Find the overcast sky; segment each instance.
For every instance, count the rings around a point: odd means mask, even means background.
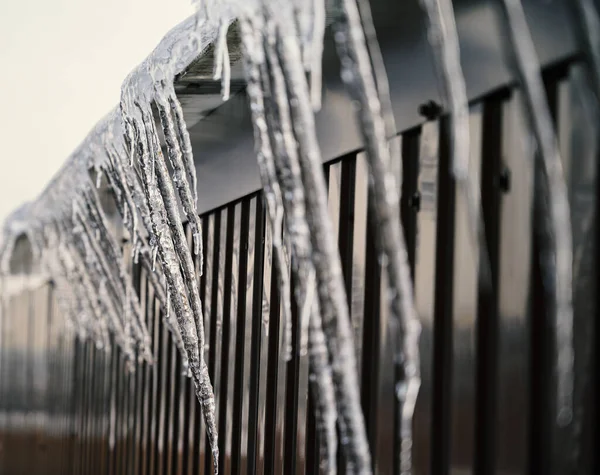
[[[167,31],[193,12],[190,0],[22,0],[18,1],[0,0],[0,222],[15,208],[23,202],[35,198],[68,156],[102,116],[118,103],[120,86],[127,74],[146,57]]]

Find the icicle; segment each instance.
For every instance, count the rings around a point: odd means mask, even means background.
[[[215,402],[206,364],[202,355],[203,348],[197,334],[204,335],[196,329],[195,317],[185,296],[185,284],[181,274],[181,269],[170,230],[167,223],[167,211],[162,193],[157,185],[157,177],[152,174],[149,166],[150,162],[157,161],[157,157],[150,158],[159,152],[157,145],[153,141],[155,136],[152,132],[151,118],[144,112],[143,108],[138,106],[142,115],[142,120],[136,121],[139,139],[138,145],[140,149],[140,167],[142,171],[142,177],[147,195],[153,234],[157,240],[157,247],[160,254],[163,271],[165,275],[182,338],[188,355],[189,365],[196,388],[196,393],[202,407],[208,439],[210,444],[216,473],[218,472],[218,440],[215,417]],[[174,202],[174,194],[171,188],[170,194],[167,189],[167,200],[171,200],[170,205]],[[163,172],[160,162],[158,169]],[[177,235],[176,228],[172,234]],[[173,224],[180,224],[179,220]]]
[[[222,53],[223,57],[222,61],[223,63],[222,93],[222,97],[223,101],[229,100],[230,94],[231,70],[229,54],[228,49],[227,43],[225,40],[223,51]]]
[[[362,414],[348,311],[337,247],[334,241],[326,204],[327,198],[320,153],[316,141],[310,98],[306,80],[292,12],[288,5],[278,4],[276,17],[278,32],[278,53],[282,62],[286,86],[289,91],[294,130],[300,151],[302,173],[307,191],[307,214],[314,251],[312,257],[316,268],[320,303],[323,314],[323,325],[332,363],[332,371],[340,417],[340,425],[344,430],[342,442],[350,464],[359,472],[370,473],[370,457]],[[246,45],[246,60],[253,56],[255,61],[261,57],[255,44]],[[252,25],[242,21],[243,37],[252,38]],[[254,120],[255,130],[266,128],[261,121]],[[254,85],[255,90],[261,95],[260,85]],[[253,76],[251,69],[247,74],[250,80]]]
[[[119,247],[114,237],[107,228],[107,222],[100,208],[99,199],[94,189],[89,188],[84,194],[85,204],[89,212],[90,221],[95,224],[97,230],[102,237],[99,242],[105,255],[113,262],[119,275],[122,287],[125,289],[126,298],[129,308],[133,313],[136,333],[138,338],[144,359],[150,363],[152,362],[151,345],[151,340],[140,309],[137,295],[133,289],[130,279],[126,277],[127,273],[123,264],[123,257]],[[86,223],[83,224],[85,230]]]
[[[414,408],[420,384],[420,361],[418,347],[420,326],[413,300],[413,290],[403,232],[400,221],[398,187],[390,170],[390,150],[387,143],[386,128],[379,99],[357,5],[354,0],[342,0],[343,9],[338,21],[334,23],[336,43],[343,67],[342,77],[361,106],[359,116],[367,148],[370,171],[370,190],[374,201],[373,209],[377,217],[381,255],[387,264],[383,266],[388,274],[392,297],[390,302],[392,317],[398,324],[399,329],[398,354],[395,359],[402,382],[407,388],[399,400],[401,411],[400,436],[401,440],[400,469],[402,474],[411,473],[412,421]],[[371,15],[365,15],[363,21]],[[368,7],[363,4],[363,11]]]
[[[450,109],[452,154],[451,159],[451,171],[466,200],[472,246],[480,265],[480,283],[491,289],[491,270],[482,216],[479,174],[478,170],[470,170],[470,141],[469,110],[465,79],[461,67],[458,35],[451,0],[420,0],[428,19],[428,37],[434,51],[438,72],[442,79],[444,98]]]
[[[313,25],[312,48],[310,60],[311,96],[311,101],[314,111],[320,110],[322,98],[322,77],[323,45],[326,22],[325,0],[312,0],[314,16],[313,19]]]
[[[194,316],[198,339],[201,362],[203,362],[204,330],[201,304],[199,295],[198,282],[196,277],[194,265],[188,245],[187,240],[180,217],[177,203],[166,165],[159,146],[153,120],[142,111],[142,115],[147,132],[150,131],[148,140],[150,144],[156,167],[158,187],[163,197],[168,221],[171,225],[170,229],[175,249],[183,270],[183,280],[188,292],[190,303]],[[194,228],[199,232],[201,226],[197,215],[194,211],[193,218],[196,223]]]
[[[309,340],[309,351],[310,379],[312,384],[316,409],[317,429],[320,436],[320,468],[323,473],[330,475],[337,474],[337,450],[338,444],[336,426],[337,418],[335,390],[333,385],[332,368],[329,362],[329,357],[318,305],[318,300],[313,300],[309,310],[310,314],[309,323],[310,327]],[[361,473],[352,471],[352,467],[348,467],[348,473]]]
[[[301,158],[300,163],[302,169],[307,198],[307,213],[314,253],[313,261],[317,272],[318,287],[324,328],[332,362],[333,376],[339,410],[340,426],[344,431],[342,438],[343,447],[349,463],[357,473],[370,473],[371,460],[360,402],[357,377],[355,356],[346,298],[337,246],[334,241],[332,227],[328,213],[326,188],[322,168],[322,161],[316,138],[314,119],[310,106],[308,88],[302,67],[299,47],[293,35],[279,33],[278,48],[289,93],[293,124]]]
[[[155,295],[167,316],[164,321],[165,326],[171,335],[173,341],[180,353],[185,374],[189,374],[189,366],[187,354],[178,328],[172,324],[168,317],[168,313],[170,309],[169,296],[164,294],[163,285],[155,272],[155,270],[156,248],[154,245],[151,259],[146,252],[141,251],[142,246],[146,247],[145,240],[141,235],[137,235],[133,224],[130,220],[129,225],[130,233],[134,236],[135,240],[134,249],[134,262],[138,264],[141,255],[141,264],[145,269],[150,283],[155,290]],[[118,186],[122,188],[124,198],[120,204],[121,213],[124,214],[128,208],[133,209],[133,199],[124,181],[124,177],[120,174],[116,174],[115,177],[116,184],[112,186]],[[127,206],[124,201],[128,202]],[[149,233],[152,230],[148,229]]]
[[[527,117],[537,145],[540,159],[540,176],[536,177],[536,182],[540,187],[535,196],[537,211],[536,232],[540,234],[542,248],[540,260],[544,278],[546,297],[554,317],[556,346],[557,384],[557,421],[559,425],[566,425],[571,422],[573,413],[573,370],[574,358],[573,335],[572,282],[572,246],[571,223],[567,189],[558,147],[540,73],[540,66],[529,31],[521,2],[517,0],[502,0],[514,60],[524,94]]]
[[[174,116],[176,128],[178,132],[183,156],[183,162],[186,172],[189,184],[192,190],[195,205],[198,200],[197,189],[197,179],[190,137],[186,126],[182,109],[179,101],[174,93],[173,93],[168,96],[170,106]]]
[[[286,356],[290,356],[288,349],[292,347],[289,338],[291,331],[291,292],[288,271],[288,264],[284,254],[282,238],[283,228],[283,209],[282,196],[273,162],[273,158],[269,140],[269,133],[264,112],[261,96],[260,104],[253,104],[254,130],[258,164],[262,182],[269,220],[275,261],[282,303],[282,320],[285,325],[284,352]],[[250,78],[248,82],[254,81],[252,85],[253,93],[258,95],[260,86],[256,81],[260,81],[256,70],[256,77]],[[268,332],[268,313],[263,312],[263,324]],[[250,31],[243,35],[252,35]],[[257,67],[252,64],[247,67]],[[250,28],[247,24],[243,28]]]
[[[336,427],[337,414],[330,365],[322,327],[318,301],[314,299],[316,288],[315,270],[311,260],[312,252],[309,229],[306,219],[305,200],[296,145],[290,121],[290,115],[284,79],[275,49],[275,37],[274,24],[269,24],[266,29],[267,38],[264,42],[266,63],[259,63],[258,67],[249,61],[246,67],[249,78],[249,93],[255,114],[262,111],[271,126],[275,154],[273,163],[282,192],[283,202],[287,217],[286,226],[294,259],[295,287],[296,301],[301,302],[300,323],[301,330],[300,341],[300,355],[306,355],[309,338],[312,350],[309,357],[309,365],[312,377],[317,413],[317,426],[322,438],[321,451],[321,467],[325,473],[336,473],[337,434]],[[273,92],[270,96],[274,100],[265,100],[261,90]],[[259,75],[262,79],[262,85],[260,89],[254,87]],[[257,147],[261,148],[266,145],[257,141]],[[245,42],[250,42],[252,38],[246,38]]]
[[[201,234],[201,224],[197,212],[194,200],[194,194],[191,190],[184,164],[183,155],[181,149],[178,135],[175,130],[175,126],[168,101],[162,94],[157,94],[156,104],[158,109],[167,147],[168,155],[173,171],[174,181],[185,213],[192,230],[194,236]],[[198,250],[200,246],[195,246]]]
[[[226,47],[227,43],[227,38],[228,24],[222,21],[219,27],[218,37],[215,42],[214,49],[214,55],[215,61],[214,66],[213,79],[218,80],[222,79],[223,63],[224,55],[223,57],[223,52]]]

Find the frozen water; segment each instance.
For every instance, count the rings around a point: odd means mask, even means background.
[[[420,362],[418,346],[420,327],[413,299],[413,289],[404,236],[400,220],[398,185],[391,170],[391,160],[400,160],[400,156],[392,156],[386,131],[393,127],[390,104],[382,107],[362,25],[371,15],[363,13],[362,20],[357,3],[353,0],[346,0],[341,3],[340,18],[334,22],[335,39],[342,66],[342,78],[360,107],[358,113],[366,145],[370,177],[370,199],[378,222],[377,226],[382,266],[388,277],[390,285],[389,299],[391,315],[399,327],[396,360],[403,384],[410,386],[410,391],[403,392],[399,402],[401,409],[401,420],[399,426],[401,447],[412,447],[412,418],[415,401],[420,385]],[[411,473],[411,450],[400,450],[400,461],[401,473]],[[369,6],[362,3],[362,11],[366,12]],[[385,83],[380,82],[380,87],[385,90]],[[375,39],[371,39],[372,50]],[[381,98],[387,99],[385,92]]]
[[[573,255],[570,211],[566,184],[559,150],[540,72],[540,66],[520,0],[502,0],[512,54],[523,90],[526,113],[532,133],[535,138],[540,160],[536,170],[539,187],[535,194],[536,216],[536,231],[541,237],[541,248],[540,259],[544,276],[543,280],[546,294],[554,320],[554,327],[556,343],[557,393],[557,422],[562,425],[571,421],[573,410],[573,370],[574,358],[573,335],[572,280]]]

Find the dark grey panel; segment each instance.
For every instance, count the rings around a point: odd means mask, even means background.
[[[201,213],[215,208],[259,189],[260,182],[255,160],[250,115],[245,94],[241,92],[227,102],[218,107],[190,129],[198,172],[199,209]],[[434,63],[426,37],[421,11],[417,1],[397,2],[374,0],[372,4],[373,14],[388,75],[394,114],[398,131],[405,130],[423,121],[419,111],[419,106],[431,100],[440,103],[440,98]],[[495,8],[496,0],[458,0],[455,4],[461,51],[461,57],[469,98],[477,98],[513,80],[503,47],[505,43],[499,26],[500,16]],[[332,159],[363,147],[361,136],[354,119],[354,109],[339,78],[338,61],[330,38],[326,43],[324,58],[324,92],[323,107],[316,117],[316,129],[324,160]],[[526,13],[541,62],[545,65],[559,61],[575,53],[576,47],[564,0],[525,0]]]

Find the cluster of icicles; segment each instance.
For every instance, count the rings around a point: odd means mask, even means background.
[[[348,473],[365,474],[373,471],[361,405],[352,334],[340,261],[328,211],[322,160],[315,133],[314,114],[321,102],[321,66],[324,34],[329,18],[342,67],[341,76],[355,102],[369,162],[372,209],[377,220],[379,250],[389,283],[389,307],[400,337],[396,343],[397,395],[400,408],[398,465],[402,474],[411,474],[412,419],[420,383],[419,339],[420,327],[413,300],[413,290],[398,207],[400,185],[390,171],[391,162],[400,160],[399,151],[387,140],[396,133],[385,75],[367,0],[207,0],[198,5],[198,13],[170,32],[145,62],[124,81],[120,105],[95,128],[38,199],[17,211],[5,226],[0,257],[5,275],[17,235],[27,234],[37,260],[54,281],[59,306],[81,338],[93,338],[99,347],[109,349],[111,333],[133,368],[137,360],[153,361],[149,337],[117,232],[101,206],[97,184],[107,182],[129,238],[133,260],[143,266],[162,308],[165,323],[195,384],[217,470],[218,450],[213,392],[204,355],[204,322],[193,255],[202,256],[201,228],[197,212],[196,172],[189,135],[173,85],[174,78],[215,41],[215,79],[222,79],[224,98],[229,97],[229,62],[226,31],[235,20],[239,23],[258,162],[273,239],[284,312],[284,355],[291,356],[291,293],[302,303],[299,352],[308,356],[322,450],[320,463],[324,473],[336,473],[338,434]],[[562,419],[570,419],[572,388],[571,240],[567,196],[555,139],[535,56],[519,0],[502,1],[532,128],[544,172],[544,195],[539,198],[545,213],[538,227],[543,237],[547,291],[555,319],[558,353],[558,406]],[[468,103],[451,0],[421,0],[452,126],[452,171],[467,200],[473,237],[486,259],[477,176],[469,167]],[[193,243],[190,247],[182,223],[184,216],[192,231]],[[162,130],[167,158],[163,155],[157,122]],[[293,289],[286,271],[289,263],[295,276]],[[289,238],[291,257],[283,243],[284,233]]]

